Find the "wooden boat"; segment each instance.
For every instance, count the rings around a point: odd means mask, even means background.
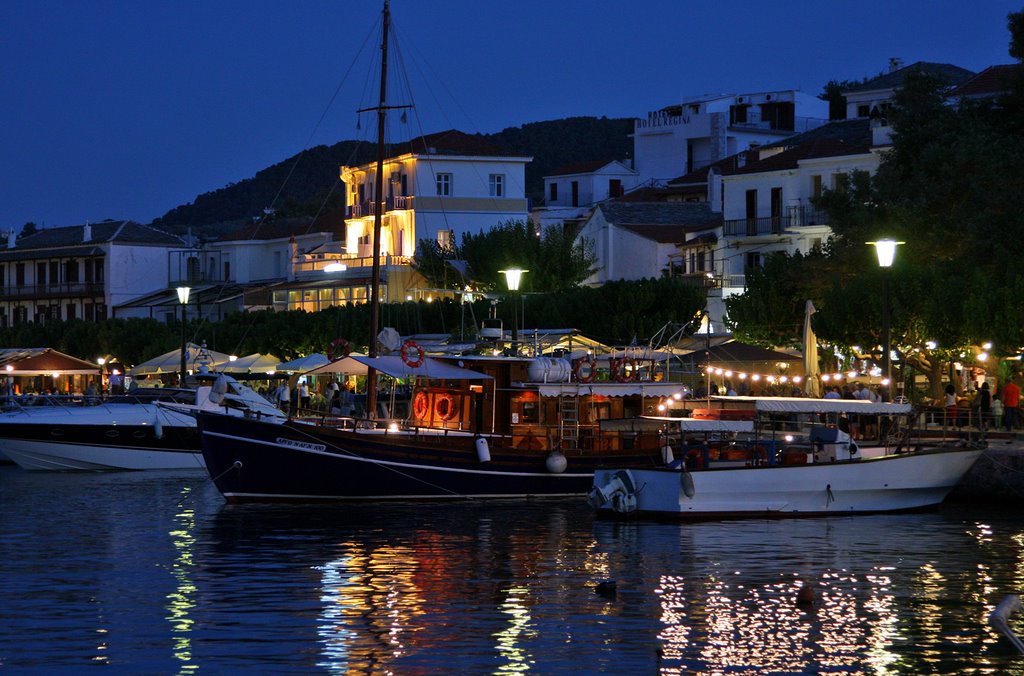
[[[571,380],[569,363],[559,359],[461,356],[445,360],[428,358],[411,368],[398,356],[371,357],[351,356],[334,368],[351,374],[358,368],[414,381],[408,416],[370,419],[343,418],[293,419],[284,423],[201,412],[197,416],[206,468],[227,501],[280,501],[514,498],[537,496],[584,496],[592,485],[595,468],[622,465],[654,467],[664,464],[659,433],[620,429],[602,431],[600,421],[640,415],[685,390],[682,383],[639,381],[582,382]]]
[[[659,426],[670,449],[673,434],[682,457],[664,468],[624,465],[596,470],[589,502],[600,514],[671,518],[834,515],[905,511],[939,505],[983,452],[983,447],[973,445],[925,446],[915,441],[907,422],[913,414],[910,404],[889,404],[852,400],[729,397],[716,399],[721,406],[718,417],[710,411],[702,418],[652,418],[648,423]],[[845,429],[843,421],[876,419],[883,432],[877,444],[861,447]]]

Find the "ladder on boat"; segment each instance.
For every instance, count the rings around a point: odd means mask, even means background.
[[[557,410],[559,422],[559,436],[561,448],[577,450],[579,446],[579,398],[577,390],[574,386],[571,390],[564,389],[560,392],[557,402]]]

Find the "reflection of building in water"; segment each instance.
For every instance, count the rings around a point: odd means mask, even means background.
[[[181,528],[168,532],[176,551],[172,572],[176,582],[175,591],[167,595],[167,618],[171,624],[174,657],[180,662],[179,673],[191,673],[199,669],[199,665],[193,661],[192,646],[192,633],[194,629],[195,620],[191,617],[196,605],[194,598],[197,590],[190,574],[195,565],[194,556],[196,517],[194,508],[183,508],[175,516],[175,520]],[[183,496],[179,504],[184,503],[193,489],[185,485],[182,489]]]

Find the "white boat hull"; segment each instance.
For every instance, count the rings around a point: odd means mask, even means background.
[[[124,447],[50,442],[16,439],[6,439],[2,441],[4,453],[14,462],[26,470],[39,471],[95,471],[128,470],[194,469],[206,468],[201,451],[167,450],[155,448]]]
[[[591,502],[602,512],[688,518],[711,516],[833,515],[903,511],[924,508],[941,503],[981,454],[982,448],[890,456],[856,461],[801,465],[733,468],[686,472],[679,469],[603,469],[596,472]],[[627,491],[619,490],[620,499],[611,499],[611,494],[620,483],[626,484]],[[602,487],[604,493],[595,497]]]

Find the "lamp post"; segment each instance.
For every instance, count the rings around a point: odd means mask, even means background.
[[[498,271],[505,275],[508,289],[512,293],[513,309],[512,348],[513,354],[518,354],[518,313],[516,307],[516,300],[522,276],[527,270],[515,268],[503,270]]]
[[[185,324],[187,305],[189,298],[191,288],[187,286],[180,286],[176,289],[179,302],[182,310],[181,315],[181,339],[180,366],[179,385],[185,388],[186,374],[186,329]]]
[[[868,243],[875,247],[879,266],[883,269],[883,313],[882,317],[883,339],[883,368],[891,395],[895,397],[895,389],[892,384],[891,359],[890,301],[889,296],[889,269],[894,261],[897,245],[905,243],[887,238]]]

